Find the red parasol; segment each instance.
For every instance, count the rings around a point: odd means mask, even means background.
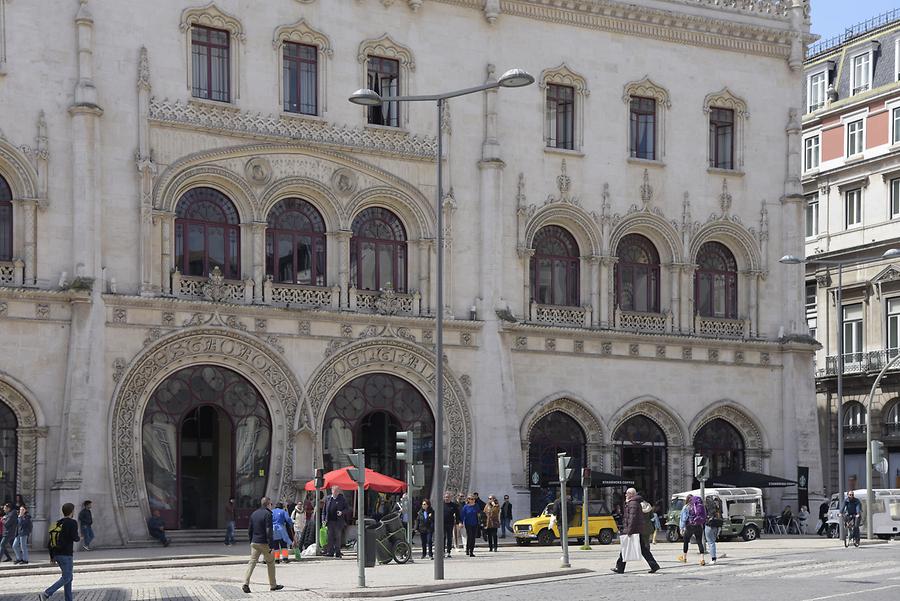
[[[364,490],[371,490],[376,492],[391,493],[401,493],[406,491],[406,484],[401,481],[379,473],[366,467],[366,478],[364,486]],[[350,477],[347,471],[350,466],[336,470],[330,471],[324,475],[325,488],[329,489],[334,486],[338,486],[343,490],[356,490],[357,484]],[[314,480],[309,480],[303,488],[308,491],[314,491],[315,487]]]

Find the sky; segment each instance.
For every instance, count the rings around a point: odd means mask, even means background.
[[[900,7],[900,0],[812,0],[812,32],[822,36],[822,41],[831,38],[844,32],[845,28],[851,26],[888,11]]]

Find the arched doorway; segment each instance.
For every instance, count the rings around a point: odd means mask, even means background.
[[[667,439],[661,427],[653,420],[643,415],[635,415],[624,422],[616,430],[613,437],[620,454],[621,476],[626,479],[633,479],[637,490],[648,502],[666,501],[668,489],[667,475],[668,471],[667,452]]]
[[[694,439],[694,453],[708,457],[710,468],[710,476],[717,476],[727,472],[745,470],[745,446],[744,441],[737,429],[727,421],[720,418],[709,420],[697,433]],[[694,486],[699,487],[699,482],[694,479]]]
[[[229,498],[235,498],[237,527],[245,527],[248,516],[258,505],[258,499],[265,494],[268,475],[272,426],[268,410],[260,394],[244,377],[229,369],[212,365],[199,365],[182,369],[168,376],[153,392],[143,416],[142,435],[143,463],[150,509],[160,511],[168,529],[207,528],[224,527],[224,505]]]
[[[415,495],[429,498],[433,474],[434,430],[434,418],[426,401],[420,392],[407,381],[391,374],[373,373],[357,377],[342,387],[333,398],[326,412],[323,427],[323,452],[326,471],[346,467],[349,463],[347,456],[355,448],[365,448],[367,467],[384,474],[405,481],[405,464],[396,459],[395,436],[397,431],[412,430],[415,438],[414,460],[425,464],[425,487]]]
[[[547,504],[555,500],[559,491],[559,481],[557,455],[564,452],[572,458],[571,467],[574,481],[578,481],[577,475],[585,465],[586,457],[586,436],[584,430],[577,421],[562,411],[552,411],[538,420],[529,433],[529,484],[531,492],[531,515],[539,514]]]
[[[18,420],[10,407],[0,400],[0,503],[13,502],[17,492],[17,475],[16,471],[17,461],[18,440],[17,436]]]

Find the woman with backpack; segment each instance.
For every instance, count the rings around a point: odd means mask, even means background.
[[[697,496],[689,499],[690,504],[686,513],[682,513],[684,523],[682,526],[683,530],[683,553],[677,557],[678,562],[686,563],[689,544],[692,537],[696,537],[700,555],[699,565],[705,565],[705,552],[703,540],[707,516],[705,508],[701,499]]]
[[[723,519],[721,500],[717,497],[710,497],[706,502],[707,520],[704,530],[707,544],[710,551],[712,564],[715,564],[717,560],[717,553],[716,540],[719,532],[724,522]]]

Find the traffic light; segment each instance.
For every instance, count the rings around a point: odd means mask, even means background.
[[[592,486],[591,473],[591,468],[583,468],[581,472],[581,484],[583,488],[589,488]]]
[[[324,468],[315,468],[314,482],[315,488],[318,489],[324,488],[325,484],[324,477]]]
[[[413,447],[414,435],[412,431],[398,431],[396,434],[396,459],[402,461],[412,464],[414,452]]]
[[[425,470],[424,465],[420,462],[409,467],[411,470],[411,483],[413,487],[419,489],[424,488],[425,484]]]
[[[700,455],[694,455],[694,469],[695,477],[697,480],[702,482],[708,480],[710,475],[710,469],[708,457]]]
[[[884,451],[884,445],[883,441],[873,440],[871,442],[871,458],[872,466],[878,471],[885,474],[887,470],[887,463]]]
[[[365,484],[365,449],[354,449],[354,453],[349,454],[348,457],[351,463],[351,467],[348,470],[348,474],[351,479],[358,484]]]
[[[558,453],[558,464],[559,478],[560,482],[566,482],[572,474],[572,468],[567,467],[571,464],[572,458],[564,453]]]

